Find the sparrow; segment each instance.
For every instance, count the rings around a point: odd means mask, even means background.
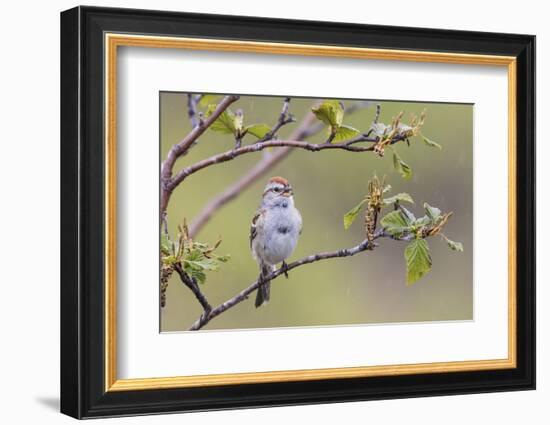
[[[279,176],[270,178],[264,190],[261,203],[252,220],[250,231],[250,246],[253,257],[258,263],[260,268],[259,285],[255,302],[256,309],[270,300],[270,283],[267,276],[276,269],[276,264],[281,263],[287,277],[285,260],[293,253],[302,230],[302,218],[294,204],[293,191],[291,186],[285,178]]]

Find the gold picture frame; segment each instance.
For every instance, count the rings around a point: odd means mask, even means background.
[[[515,319],[516,299],[515,251],[516,241],[516,158],[516,133],[515,128],[516,106],[516,58],[512,56],[500,56],[419,51],[341,47],[225,40],[167,37],[105,33],[105,63],[106,81],[105,92],[107,125],[105,134],[107,173],[105,192],[106,214],[106,239],[105,312],[106,335],[105,364],[105,391],[114,391],[162,389],[189,387],[244,384],[360,377],[367,377],[424,373],[490,370],[512,368],[516,367],[516,323]],[[133,379],[116,379],[116,368],[116,171],[116,74],[117,52],[119,47],[140,47],[232,52],[313,56],[379,60],[388,60],[494,66],[506,67],[508,75],[508,223],[509,227],[508,298],[508,358],[504,359],[354,367],[244,373]]]

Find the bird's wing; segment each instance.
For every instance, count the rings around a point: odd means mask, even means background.
[[[300,228],[299,233],[301,236],[303,228],[303,223],[301,215],[298,209],[296,209],[297,214],[299,221],[299,226]]]
[[[252,245],[254,240],[258,233],[258,229],[263,225],[263,221],[265,213],[265,209],[259,208],[253,218],[251,223],[249,241],[250,239],[250,246],[252,249]]]

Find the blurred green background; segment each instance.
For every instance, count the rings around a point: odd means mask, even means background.
[[[268,178],[277,175],[285,176],[293,185],[296,205],[303,217],[303,232],[290,262],[313,253],[354,246],[364,238],[362,217],[348,230],[343,229],[342,216],[361,200],[367,189],[367,182],[375,172],[394,188],[388,195],[409,192],[417,203],[410,208],[417,216],[423,215],[422,204],[427,202],[443,211],[455,211],[444,231],[449,238],[464,243],[464,253],[452,252],[439,237],[428,238],[434,265],[428,275],[411,286],[406,286],[406,268],[403,253],[405,242],[381,239],[379,248],[350,258],[328,260],[300,267],[290,272],[290,279],[279,278],[272,282],[270,303],[256,310],[253,296],[212,320],[204,329],[224,329],[315,326],[376,323],[457,320],[473,319],[473,264],[472,260],[473,198],[473,105],[382,101],[372,101],[381,104],[381,122],[387,124],[403,109],[406,124],[411,113],[418,115],[425,109],[428,117],[421,133],[443,146],[442,151],[426,146],[419,137],[413,138],[410,147],[403,143],[396,145],[396,150],[413,171],[413,179],[406,181],[393,169],[391,152],[382,158],[373,154],[328,150],[315,153],[297,149],[264,177],[218,212],[197,236],[195,240],[214,243],[220,234],[224,240],[217,253],[231,255],[231,260],[217,272],[209,272],[202,289],[214,307],[256,281],[259,269],[249,250],[249,226]],[[168,209],[169,231],[172,238],[177,234],[177,225],[185,216],[190,223],[209,200],[241,176],[263,156],[260,152],[241,156],[234,160],[207,168],[189,177],[174,191]],[[174,275],[169,282],[166,307],[161,310],[161,331],[184,331],[197,319],[202,311],[193,294]],[[187,93],[161,92],[161,162],[170,148],[192,129],[187,114]],[[243,110],[245,124],[266,123],[271,126],[276,122],[282,106],[282,97],[243,96],[230,108]],[[179,159],[174,170],[234,147],[233,137],[208,130],[188,155]],[[282,139],[295,128],[317,99],[293,98],[289,108],[299,122],[284,127],[279,133]],[[344,123],[366,132],[375,114],[374,105],[344,117]],[[318,142],[327,137],[324,131],[308,140]],[[254,139],[247,135],[244,143],[252,143]],[[353,100],[343,100],[348,107]]]

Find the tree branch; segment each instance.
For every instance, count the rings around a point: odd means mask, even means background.
[[[175,264],[174,268],[180,277],[181,281],[191,290],[203,308],[205,312],[211,312],[212,308],[205,296],[202,292],[197,282],[190,276],[184,271],[180,264]]]
[[[204,226],[208,222],[215,212],[237,197],[268,172],[287,157],[293,150],[288,147],[275,149],[274,153],[263,158],[258,162],[240,178],[215,197],[208,202],[193,221],[189,228],[189,232],[192,237],[196,235]],[[321,122],[317,121],[313,113],[309,112],[298,127],[290,134],[289,139],[296,140],[302,140],[312,136],[322,130],[324,126]],[[362,109],[370,107],[372,102],[356,102],[348,108],[347,113],[350,114]]]
[[[366,239],[359,244],[353,247],[334,251],[321,253],[310,255],[287,265],[285,268],[280,268],[274,271],[267,276],[266,280],[271,281],[288,271],[301,266],[319,261],[336,258],[340,258],[352,256],[371,249],[375,246]],[[199,330],[216,317],[234,306],[247,299],[251,293],[258,289],[260,282],[257,280],[249,286],[230,299],[219,305],[208,312],[203,313],[188,330]],[[378,231],[374,236],[373,240],[383,237],[391,237],[383,231]]]
[[[343,150],[353,152],[369,152],[374,151],[374,146],[354,146],[354,144],[361,142],[370,142],[375,143],[380,139],[376,137],[366,137],[362,135],[358,137],[345,142],[333,143],[329,141],[322,143],[313,143],[297,140],[272,140],[263,142],[259,142],[224,152],[198,162],[179,171],[169,183],[168,189],[172,190],[190,175],[207,167],[232,160],[239,156],[260,151],[270,147],[279,147],[298,148],[313,152],[325,150]],[[397,137],[388,144],[393,144],[402,139],[401,137]]]
[[[163,162],[161,168],[161,190],[160,211],[162,215],[165,211],[172,191],[171,187],[176,187],[171,184],[173,166],[178,158],[187,152],[192,145],[214,122],[232,103],[239,99],[239,96],[229,95],[224,98],[209,117],[203,121],[201,125],[194,127],[188,135],[178,143],[173,146],[168,153],[167,157]]]

